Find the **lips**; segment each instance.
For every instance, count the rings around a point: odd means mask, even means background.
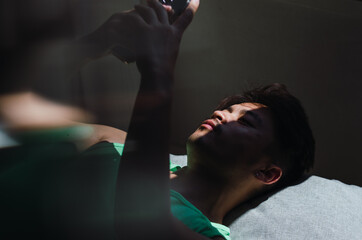
[[[216,123],[213,121],[209,119],[209,120],[204,121],[201,125],[201,127],[203,127],[207,129],[212,130],[216,127]]]

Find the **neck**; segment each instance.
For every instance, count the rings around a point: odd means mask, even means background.
[[[251,193],[252,186],[248,182],[246,177],[244,181],[239,181],[237,185],[232,184],[228,181],[216,177],[205,172],[192,170],[188,168],[185,168],[179,173],[177,177],[173,178],[171,182],[171,188],[178,192],[203,213],[211,222],[222,223],[225,215],[239,204],[247,200]]]

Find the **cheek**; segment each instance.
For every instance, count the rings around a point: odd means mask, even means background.
[[[260,133],[255,129],[251,128],[243,127],[239,125],[235,126],[231,125],[225,125],[216,131],[215,132],[215,144],[221,154],[224,156],[232,158],[243,158],[257,155],[261,150],[262,137]]]
[[[219,136],[219,141],[225,143],[225,145],[235,147],[239,146],[243,148],[245,147],[249,147],[254,146],[259,142],[261,141],[261,134],[255,129],[241,126],[237,126],[237,127],[225,125],[226,126],[221,127],[219,132],[217,132]]]

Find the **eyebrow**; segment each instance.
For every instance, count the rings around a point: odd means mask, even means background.
[[[256,109],[251,109],[253,110],[245,110],[243,111],[245,115],[246,114],[251,115],[257,122],[259,125],[263,125],[263,121],[259,115],[253,111]],[[230,106],[226,108],[227,111],[232,112],[232,106]]]

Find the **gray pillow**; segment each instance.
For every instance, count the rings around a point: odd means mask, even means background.
[[[311,176],[300,184],[288,187],[268,197],[261,202],[255,203],[248,203],[248,206],[243,206],[242,210],[237,209],[227,216],[226,220],[231,230],[231,238],[234,240],[255,239],[262,240],[266,239],[275,240],[323,239],[334,240],[346,239],[351,240],[362,240],[362,188],[354,185],[348,185],[336,180],[330,180],[315,176]],[[186,156],[179,156],[171,155],[171,161],[183,166],[186,165]]]

